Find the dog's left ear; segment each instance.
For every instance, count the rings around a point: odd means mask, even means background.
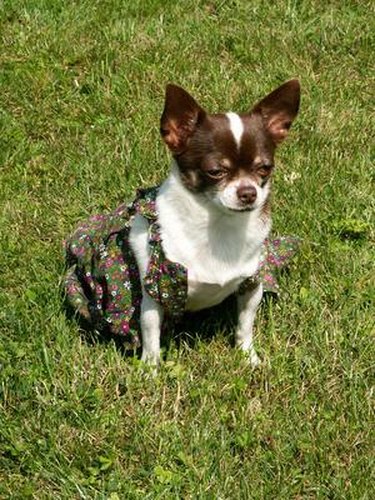
[[[185,150],[191,137],[199,124],[203,120],[206,113],[190,94],[182,88],[173,84],[168,84],[166,88],[165,104],[163,113],[161,117],[160,130],[163,139],[173,154],[180,154]]]
[[[251,113],[261,114],[266,127],[276,145],[282,142],[286,137],[293,121],[298,113],[300,101],[300,84],[296,78],[285,83],[276,89],[255,105]]]

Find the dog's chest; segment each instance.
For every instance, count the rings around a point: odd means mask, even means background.
[[[222,302],[227,297],[236,291],[243,279],[235,279],[229,282],[224,285],[208,283],[204,283],[189,279],[188,282],[188,296],[186,304],[186,309],[190,311],[195,311],[214,306]]]
[[[237,290],[242,281],[251,276],[257,271],[260,258],[262,239],[251,236],[251,228],[244,227],[241,232],[233,226],[227,227],[223,225],[203,231],[193,227],[188,231],[181,227],[175,227],[173,231],[169,230],[170,226],[162,232],[163,248],[168,259],[182,264],[187,268],[188,282],[188,294],[186,309],[191,311],[203,309],[218,304]]]
[[[216,255],[212,255],[207,259],[203,259],[202,262],[192,261],[187,265],[188,273],[188,295],[186,308],[193,311],[209,307],[218,304],[237,290],[242,281],[256,272],[259,264],[260,252],[253,249],[252,253],[251,251],[239,250],[221,258]]]

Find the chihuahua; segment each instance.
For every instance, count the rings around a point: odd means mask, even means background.
[[[235,292],[246,279],[256,274],[260,263],[262,247],[271,227],[270,198],[275,149],[286,137],[299,108],[301,86],[295,78],[281,85],[245,113],[208,114],[189,93],[177,85],[169,84],[166,89],[165,105],[161,118],[161,134],[173,157],[171,172],[159,189],[156,201],[163,250],[170,261],[182,264],[188,271],[188,290],[186,310],[196,311],[216,305]],[[256,283],[238,296],[238,324],[235,334],[235,344],[248,354],[250,363],[255,367],[259,362],[253,343],[253,326],[256,313],[263,294],[262,283]],[[163,308],[143,289],[141,308],[142,360],[156,366],[160,360],[160,338],[163,315]],[[146,274],[150,255],[147,220],[137,213],[131,229],[129,241],[137,262],[142,282]]]

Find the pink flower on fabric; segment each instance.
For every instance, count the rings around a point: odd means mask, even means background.
[[[125,321],[121,323],[121,328],[122,332],[126,334],[128,333],[130,328],[129,327],[129,323]]]
[[[67,289],[67,293],[70,295],[72,295],[78,291],[78,287],[73,284],[69,284]]]

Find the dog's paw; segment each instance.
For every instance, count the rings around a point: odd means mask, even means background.
[[[256,353],[255,350],[251,350],[253,351],[249,351],[249,361],[252,368],[256,368],[257,367],[261,364],[261,360],[260,359]]]
[[[160,354],[158,353],[146,353],[142,352],[141,361],[142,366],[143,364],[144,371],[154,377],[158,374],[160,363]]]
[[[254,348],[250,347],[251,348],[244,348],[244,346],[240,344],[236,346],[242,351],[242,352],[248,362],[252,368],[256,368],[257,367],[261,364],[261,360],[258,356]]]
[[[148,365],[153,366],[159,366],[160,362],[160,353],[143,351],[141,357],[141,361]]]

